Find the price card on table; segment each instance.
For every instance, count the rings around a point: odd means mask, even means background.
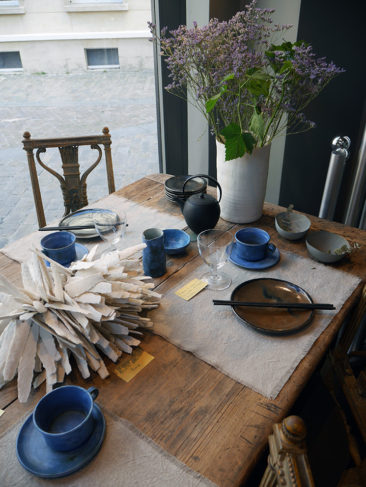
[[[188,301],[189,300],[197,294],[203,289],[207,286],[207,282],[201,280],[196,278],[189,282],[184,286],[180,289],[175,292],[175,294],[184,299]]]
[[[146,366],[154,359],[154,357],[140,348],[136,348],[133,352],[131,356],[126,357],[119,362],[114,369],[114,373],[120,378],[126,382],[128,382],[133,378]]]

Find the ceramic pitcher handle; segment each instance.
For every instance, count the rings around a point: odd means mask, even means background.
[[[93,401],[98,397],[99,391],[96,387],[90,387],[88,390],[88,392],[91,396],[93,400]]]
[[[218,202],[222,201],[221,200],[222,194],[222,190],[220,185],[216,179],[208,175],[202,174],[196,174],[198,175],[191,176],[188,178],[186,180],[183,185],[183,187],[182,191],[184,195],[184,190],[186,183],[190,180],[198,177],[205,178],[210,180],[216,184],[219,190],[220,194]]]

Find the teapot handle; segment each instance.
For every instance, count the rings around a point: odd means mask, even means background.
[[[221,200],[222,194],[222,189],[220,185],[216,179],[208,175],[200,174],[196,174],[198,175],[191,176],[188,178],[186,180],[183,185],[183,187],[182,191],[184,195],[184,190],[186,183],[190,180],[195,178],[200,177],[206,178],[210,180],[216,184],[219,190],[220,194],[218,202],[222,201]]]

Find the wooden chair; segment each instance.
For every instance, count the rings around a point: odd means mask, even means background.
[[[24,133],[23,148],[27,153],[28,163],[37,215],[39,226],[44,227],[46,223],[34,156],[33,151],[36,150],[36,160],[44,169],[56,177],[60,183],[63,195],[65,210],[64,216],[88,204],[86,179],[89,174],[99,163],[102,157],[102,150],[99,145],[104,146],[109,193],[115,192],[115,188],[111,152],[111,139],[109,130],[106,126],[103,130],[103,135],[63,138],[39,139],[31,139],[31,135],[28,131]],[[97,151],[98,155],[96,160],[80,177],[80,168],[78,160],[78,150],[79,146],[90,146],[90,148]],[[40,158],[40,153],[45,153],[48,148],[58,148],[59,150],[62,162],[63,176],[46,165]]]
[[[304,421],[299,416],[289,416],[283,420],[281,424],[275,424],[273,427],[273,433],[268,437],[269,449],[268,464],[259,487],[315,487],[313,478],[307,456],[305,440],[306,434],[306,429]]]

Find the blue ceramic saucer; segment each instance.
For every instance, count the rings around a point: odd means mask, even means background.
[[[78,448],[71,451],[62,452],[53,450],[47,445],[45,440],[41,433],[37,430],[33,422],[33,413],[28,417],[18,433],[16,445],[17,458],[22,466],[31,473],[39,477],[46,478],[55,478],[67,476],[79,470],[92,460],[99,450],[102,444],[105,434],[105,419],[99,407],[95,403],[92,414],[95,422],[95,428],[88,440]]]
[[[76,258],[75,259],[73,262],[80,260],[86,255],[88,254],[88,249],[83,245],[79,243],[75,243]],[[46,260],[45,259],[46,266],[49,267],[50,265],[50,263]],[[72,264],[70,262],[69,264],[67,264],[63,267],[68,267]]]
[[[273,252],[267,250],[265,258],[261,260],[257,261],[249,261],[244,259],[238,255],[236,247],[236,242],[233,246],[232,252],[229,258],[230,262],[243,268],[253,270],[259,270],[268,268],[274,266],[280,259],[280,253],[278,248]]]

